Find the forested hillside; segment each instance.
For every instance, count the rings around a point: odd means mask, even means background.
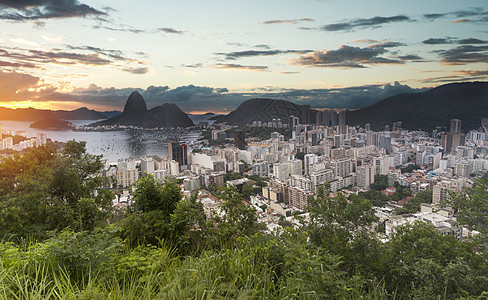
[[[70,140],[61,152],[47,146],[35,148],[11,158],[4,158],[0,163],[0,297],[7,299],[220,299],[360,299],[449,299],[458,298],[485,299],[488,295],[487,209],[488,205],[488,183],[486,177],[477,181],[473,188],[453,198],[459,221],[481,233],[474,238],[462,241],[450,236],[442,236],[430,225],[419,223],[402,227],[387,241],[381,241],[371,201],[360,195],[330,197],[325,186],[309,202],[310,219],[299,226],[288,225],[278,232],[264,233],[253,208],[245,203],[235,188],[223,187],[216,193],[223,201],[220,214],[208,219],[196,195],[186,200],[175,180],[158,181],[148,175],[140,179],[133,194],[134,201],[125,212],[112,207],[113,192],[109,189],[113,183],[101,176],[101,158],[86,153],[84,144]]]

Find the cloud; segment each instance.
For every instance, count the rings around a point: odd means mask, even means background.
[[[481,46],[463,45],[447,50],[437,50],[432,52],[439,54],[442,58],[441,62],[448,65],[463,65],[471,63],[488,63],[488,45]]]
[[[215,68],[220,69],[225,69],[244,70],[258,72],[263,72],[268,71],[268,67],[266,66],[254,66],[235,64],[223,64],[220,63],[216,64]]]
[[[44,64],[71,65],[107,66],[112,65],[126,71],[141,75],[145,68],[141,68],[140,65],[146,63],[143,61],[126,57],[124,53],[120,50],[106,49],[90,46],[78,46],[66,45],[67,49],[37,50],[16,48],[4,49],[0,49],[0,56],[10,60],[12,64],[17,64],[18,67],[34,68],[35,67],[39,68]],[[121,62],[125,63],[123,67],[119,67]],[[130,64],[138,66],[137,68]]]
[[[127,68],[122,68],[123,71],[133,74],[145,74],[149,72],[149,69],[146,67],[135,68],[131,67],[125,67]]]
[[[39,82],[40,82],[40,78],[31,75],[15,72],[10,72],[0,71],[0,102],[5,102],[14,101],[25,100],[25,96],[20,93],[23,91],[27,91],[28,89],[37,87]]]
[[[398,56],[398,58],[402,59],[400,60],[411,61],[415,61],[419,62],[424,61],[423,58],[417,55],[402,55],[404,56]]]
[[[361,18],[359,19],[354,19],[339,23],[334,23],[322,26],[321,29],[325,31],[351,31],[358,28],[378,28],[385,24],[394,22],[398,22],[413,21],[409,17],[402,15],[398,15],[394,16],[386,17],[377,16],[372,18],[366,19]]]
[[[326,50],[316,51],[312,53],[302,55],[297,59],[291,60],[292,64],[314,67],[343,68],[363,68],[367,65],[388,64],[403,64],[404,62],[397,58],[391,59],[380,56],[388,52],[385,48],[380,46],[363,48],[344,45],[341,45],[339,49],[335,50]]]
[[[184,32],[182,31],[167,27],[162,27],[164,28],[159,28],[155,31],[161,32],[173,34],[183,34]]]
[[[102,20],[105,21],[91,27],[94,29],[103,29],[111,31],[122,32],[128,32],[136,34],[147,33],[153,33],[151,34],[158,33],[179,34],[183,34],[186,32],[178,30],[171,27],[162,27],[150,30],[135,28],[133,26],[122,24],[116,24],[112,22],[106,20]],[[106,25],[107,22],[113,24],[111,25]]]
[[[267,56],[272,56],[291,53],[298,54],[312,52],[312,50],[248,50],[244,51],[240,51],[227,53],[215,53],[218,55],[224,56],[225,58],[230,60],[234,60],[245,57]]]
[[[37,68],[39,67],[34,64],[30,63],[20,63],[16,62],[14,63],[6,61],[0,61],[0,65],[1,67],[5,67],[24,68]]]
[[[314,22],[315,20],[311,18],[303,18],[299,19],[281,19],[269,20],[262,22],[265,24],[296,24],[300,22]]]
[[[481,8],[473,8],[469,10],[462,10],[443,13],[436,13],[424,14],[423,17],[430,21],[434,21],[441,18],[455,18],[452,23],[462,23],[469,22],[484,23],[488,22],[488,12]],[[472,19],[466,19],[470,17]]]
[[[16,21],[24,21],[44,19],[81,17],[94,16],[103,16],[107,13],[96,9],[88,5],[83,4],[76,0],[7,0],[0,0],[0,19]]]
[[[486,81],[488,77],[488,71],[484,70],[483,71],[479,70],[457,70],[448,75],[441,76],[428,78],[423,79],[422,82],[427,83],[434,83],[434,84],[454,82],[458,82],[475,81],[482,80]]]
[[[28,81],[24,84],[10,90],[10,94],[18,98],[13,99],[21,101],[20,97],[27,97],[32,101],[58,101],[77,102],[81,106],[97,109],[123,109],[128,97],[132,91],[136,90],[140,92],[146,101],[149,109],[167,102],[175,103],[185,111],[216,111],[220,112],[233,110],[243,102],[252,98],[261,98],[284,99],[299,104],[309,103],[316,108],[359,108],[371,105],[387,97],[402,93],[410,93],[424,91],[426,89],[415,89],[397,82],[390,84],[367,85],[343,88],[319,89],[292,89],[268,87],[259,88],[245,92],[230,92],[225,88],[218,88],[190,85],[173,88],[166,86],[150,86],[145,89],[139,88],[103,88],[93,84],[85,88],[76,88],[67,94],[50,86],[33,92],[27,90],[32,87],[39,87],[39,79],[28,75],[16,73],[21,78]],[[15,84],[19,84],[22,80],[17,79],[11,81]],[[16,92],[20,89],[21,93]]]
[[[475,44],[487,44],[488,42],[488,41],[482,40],[475,38],[468,38],[460,39],[453,37],[448,37],[444,38],[430,38],[421,42],[424,44],[430,45],[443,44],[460,44],[464,45]]]
[[[95,25],[91,28],[96,29],[103,29],[111,31],[124,32],[130,32],[136,34],[143,33],[147,33],[147,31],[145,30],[137,29],[130,26],[123,25],[119,25],[119,27],[114,27],[98,24],[100,25]]]

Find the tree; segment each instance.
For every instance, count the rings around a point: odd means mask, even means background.
[[[480,285],[486,286],[488,269],[487,262],[483,260],[481,256],[475,253],[473,244],[461,242],[451,235],[444,236],[438,233],[433,225],[417,221],[413,224],[397,227],[395,233],[385,245],[384,265],[388,269],[384,271],[386,284],[391,291],[396,290],[400,298],[437,298],[441,296],[448,298],[455,298],[461,296],[465,291],[477,295],[484,289]]]
[[[206,217],[204,212],[203,205],[197,198],[197,194],[195,193],[186,201],[180,201],[171,217],[171,233],[173,242],[179,250],[180,254],[187,254],[192,251],[198,250],[205,247],[207,238],[207,228]]]
[[[460,223],[465,224],[472,230],[476,230],[488,236],[488,175],[482,178],[476,179],[474,185],[463,194],[458,194],[453,203],[457,210],[458,219]]]
[[[363,270],[363,272],[374,273],[374,269],[380,260],[379,248],[380,244],[372,232],[373,222],[377,221],[370,201],[352,194],[348,201],[344,195],[339,193],[336,197],[329,197],[325,187],[320,186],[315,196],[310,196],[309,201],[310,221],[306,227],[310,240],[315,246],[323,248],[333,254],[342,255],[349,271],[354,274],[355,270]]]
[[[214,217],[213,222],[214,228],[213,237],[214,235],[214,240],[217,244],[216,246],[222,243],[226,244],[230,246],[234,245],[238,238],[242,236],[250,236],[260,231],[261,228],[257,221],[256,210],[251,206],[245,203],[236,188],[232,186],[225,186],[220,189],[219,197],[222,201],[221,214]]]
[[[137,182],[135,192],[133,193],[134,197],[134,207],[136,211],[147,212],[157,210],[161,211],[165,217],[169,217],[172,214],[176,207],[178,202],[182,199],[182,194],[180,188],[174,179],[167,178],[163,184],[155,179],[153,175],[149,174],[146,174]]]
[[[99,173],[102,166],[99,156],[89,155],[86,151],[84,142],[68,141],[60,152],[47,145],[28,149],[23,152],[12,157],[2,159],[0,166],[0,234],[4,236],[15,235],[19,237],[29,236],[42,239],[46,236],[46,231],[57,229],[59,230],[69,226],[73,230],[80,230],[93,229],[96,224],[102,224],[102,220],[106,219],[110,213],[113,195],[110,191],[105,189],[105,180]]]
[[[432,191],[430,190],[423,190],[425,191],[421,191],[413,198],[401,208],[400,207],[397,211],[396,209],[396,214],[400,215],[401,214],[414,213],[419,211],[420,209],[420,204],[423,203],[428,203],[428,204],[432,203]]]

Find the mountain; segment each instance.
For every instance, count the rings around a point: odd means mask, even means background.
[[[462,129],[465,131],[481,127],[480,119],[484,117],[488,117],[488,82],[465,82],[461,83],[454,83],[443,85],[422,93],[406,94],[400,94],[386,98],[372,105],[362,109],[354,111],[347,111],[346,116],[347,125],[363,125],[369,122],[373,129],[382,129],[386,125],[398,121],[402,121],[402,128],[414,130],[420,129],[429,131],[435,129],[436,126],[443,126],[448,128],[450,119],[460,119],[462,122]]]
[[[147,106],[145,101],[140,93],[136,91],[135,91],[131,93],[126,102],[123,113],[126,114],[134,112],[143,112],[147,111]]]
[[[108,117],[104,114],[93,110],[89,110],[89,109],[85,107],[83,107],[72,111],[61,111],[63,110],[53,112],[55,118],[65,120],[90,120],[105,119]]]
[[[90,120],[105,119],[108,117],[102,113],[83,107],[72,111],[58,110],[57,111],[36,109],[32,108],[23,108],[15,109],[0,107],[0,120],[27,121],[37,121],[47,119],[77,120]]]
[[[277,119],[279,118],[284,122],[288,122],[289,116],[293,115],[299,117],[301,114],[302,106],[288,101],[263,98],[255,98],[243,102],[238,108],[227,115],[211,118],[216,120],[216,123],[225,123],[233,125],[246,125],[256,121],[269,122],[273,119]]]
[[[132,126],[136,126],[148,128],[181,127],[189,127],[194,125],[191,119],[174,103],[166,103],[148,110],[146,103],[142,96],[137,91],[133,91],[129,97],[125,105],[123,113],[119,115],[103,121],[91,124],[91,126],[121,125]]]
[[[51,130],[68,130],[72,129],[76,126],[70,122],[64,120],[54,119],[43,119],[45,120],[40,120],[32,123],[30,124],[30,128],[35,128]]]

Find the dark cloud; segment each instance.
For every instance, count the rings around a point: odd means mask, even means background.
[[[175,28],[164,27],[162,28],[158,28],[157,31],[160,32],[168,33],[173,34],[183,34],[184,32],[179,30],[173,29]]]
[[[24,96],[20,93],[23,91],[32,88],[37,87],[40,80],[39,78],[26,74],[15,72],[10,72],[0,71],[0,95],[2,95],[0,98],[0,102],[18,101],[25,100]]]
[[[418,61],[423,61],[423,58],[417,55],[404,55],[403,56],[399,56],[397,57],[403,60]]]
[[[214,88],[190,85],[182,86],[172,89],[167,86],[151,86],[146,89],[137,89],[143,96],[147,103],[149,108],[168,102],[175,103],[185,111],[229,111],[234,109],[246,100],[253,98],[264,98],[283,99],[299,104],[307,103],[317,108],[359,108],[371,105],[387,97],[402,93],[408,93],[424,91],[426,89],[414,89],[396,82],[394,84],[378,85],[368,85],[344,88],[320,89],[285,89],[269,87],[265,87],[244,93],[233,93],[224,88]],[[112,88],[104,89],[93,85],[85,89],[76,89],[68,94],[53,92],[49,94],[44,94],[37,98],[38,101],[48,100],[63,101],[77,101],[88,107],[104,103],[118,109],[122,109],[128,96],[134,90],[133,88],[117,89]]]
[[[268,67],[266,66],[258,66],[234,64],[223,64],[219,63],[214,66],[218,69],[227,69],[244,70],[258,72],[263,72],[268,71]]]
[[[260,45],[255,45],[254,48],[269,49],[271,49],[271,46],[264,44],[258,44]]]
[[[460,44],[464,45],[475,44],[484,44],[488,43],[488,41],[482,40],[475,38],[470,38],[460,39],[453,37],[448,37],[444,38],[430,38],[421,42],[424,44],[432,45],[441,44]]]
[[[302,55],[297,59],[292,60],[292,64],[314,67],[345,68],[363,68],[367,65],[386,64],[400,64],[405,63],[401,60],[396,58],[392,59],[380,56],[388,52],[385,47],[370,47],[364,48],[341,45],[339,49],[335,50],[324,50]]]
[[[467,39],[462,39],[458,41],[458,44],[484,44],[488,43],[488,41],[478,39],[474,38],[465,38]]]
[[[431,20],[435,20],[439,18],[445,17],[448,14],[442,13],[434,13],[430,14],[424,14],[423,17],[428,19]]]
[[[455,38],[448,37],[446,38],[430,38],[421,42],[424,44],[432,45],[443,44],[449,44],[453,43],[454,39]]]
[[[204,67],[202,63],[198,63],[194,64],[188,64],[182,65],[182,67],[187,68],[202,68]]]
[[[124,32],[130,32],[136,34],[143,33],[147,33],[147,30],[137,29],[130,26],[120,25],[117,27],[102,25],[98,24],[100,25],[95,25],[91,28],[96,29],[103,29],[111,31]]]
[[[314,22],[314,19],[310,18],[303,18],[299,19],[282,19],[268,20],[262,23],[267,24],[296,24],[300,22]]]
[[[224,56],[226,59],[233,60],[245,57],[267,56],[273,56],[277,55],[293,53],[296,54],[301,54],[305,53],[312,52],[312,50],[248,50],[244,51],[240,51],[227,53],[215,53],[218,55]]]
[[[127,68],[122,68],[123,71],[133,74],[145,74],[149,72],[149,69],[146,67],[132,68],[134,67],[125,67]]]
[[[23,68],[40,68],[34,64],[30,63],[20,63],[16,62],[14,63],[6,61],[0,61],[0,66],[3,67]]]
[[[482,46],[463,45],[447,50],[437,50],[433,52],[440,54],[442,63],[450,65],[462,65],[472,63],[488,63],[488,45]]]
[[[481,8],[473,8],[469,10],[462,10],[443,13],[436,13],[424,14],[423,17],[431,21],[433,21],[442,18],[457,18],[452,23],[459,23],[472,22],[483,23],[488,22],[488,12]],[[471,18],[473,19],[466,19]]]
[[[413,21],[409,17],[402,15],[395,15],[397,16],[385,17],[377,16],[372,18],[366,19],[358,19],[348,20],[347,22],[335,23],[326,25],[321,27],[322,30],[327,31],[349,31],[353,30],[357,28],[367,28],[365,27],[373,28],[377,28],[383,25],[389,23],[396,22]]]
[[[41,68],[43,64],[74,65],[79,64],[93,66],[103,66],[112,65],[124,71],[136,74],[142,74],[147,72],[147,68],[141,68],[140,65],[145,63],[143,61],[126,57],[121,50],[105,49],[89,46],[77,46],[67,45],[67,49],[38,50],[24,49],[18,48],[0,49],[0,56],[5,58],[18,67],[33,68]],[[124,65],[120,66],[122,62]]]
[[[455,82],[478,81],[484,81],[488,80],[488,70],[471,70],[458,70],[450,72],[450,74],[436,77],[425,78],[420,82],[427,83],[438,83],[436,84],[443,83]]]
[[[0,19],[16,21],[23,21],[44,19],[61,18],[83,17],[92,16],[103,16],[107,13],[75,0],[0,0]]]

